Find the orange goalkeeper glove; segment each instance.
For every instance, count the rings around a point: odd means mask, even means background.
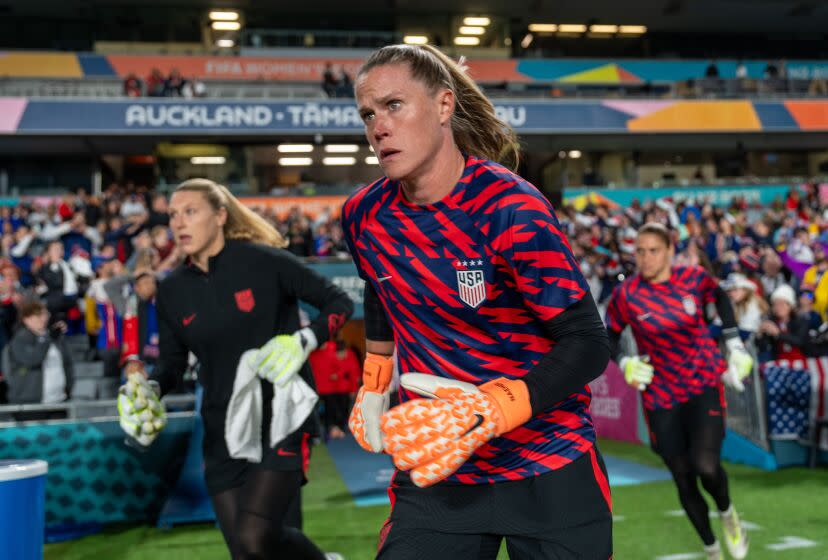
[[[411,471],[411,479],[418,487],[430,486],[446,478],[458,470],[477,449],[489,441],[522,425],[530,419],[532,414],[528,390],[524,381],[501,378],[477,386],[464,382],[421,373],[409,373],[401,376],[400,381],[403,388],[431,398],[411,400],[388,411],[382,418],[383,443],[386,451],[391,454],[397,468]]]

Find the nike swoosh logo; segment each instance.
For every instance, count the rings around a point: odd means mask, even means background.
[[[388,280],[392,278],[392,276],[386,276],[382,277],[379,277],[377,278],[378,282],[383,282]]]
[[[197,314],[193,314],[189,316],[184,318],[182,322],[184,326],[188,326],[195,318]]]
[[[292,452],[286,451],[281,448],[277,450],[277,455],[282,456],[296,456],[296,452]]]
[[[477,428],[482,424],[484,420],[483,416],[479,415],[480,414],[475,414],[476,419],[474,424],[470,427],[464,435],[465,435],[471,432]]]
[[[641,321],[645,320],[651,316],[652,314],[649,312],[637,316],[637,320]]]

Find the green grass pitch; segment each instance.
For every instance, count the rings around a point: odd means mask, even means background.
[[[768,472],[737,465],[726,465],[734,501],[744,520],[758,527],[751,531],[750,560],[826,560],[828,556],[828,467],[814,470],[799,468]],[[662,556],[701,552],[701,545],[686,518],[668,513],[680,509],[672,482],[658,482],[613,489],[615,560],[655,559]],[[305,530],[323,549],[343,553],[348,560],[373,559],[378,531],[388,512],[387,506],[356,508],[324,447],[315,448],[311,465],[310,484],[304,490]],[[228,556],[220,532],[212,525],[201,524],[179,526],[168,532],[144,525],[112,526],[100,534],[73,541],[45,546],[45,560],[226,560]],[[651,466],[661,466],[657,457],[647,448],[618,442],[603,441],[600,445],[602,452]],[[721,535],[719,523],[714,518],[714,530]],[[499,559],[508,558],[503,549]],[[804,546],[809,541],[817,544]]]

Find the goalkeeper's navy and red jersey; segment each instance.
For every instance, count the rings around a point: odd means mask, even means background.
[[[653,379],[643,394],[643,405],[648,410],[670,408],[702,393],[706,387],[719,385],[721,374],[728,368],[710,332],[704,314],[705,307],[715,300],[716,280],[700,267],[673,267],[669,281],[656,284],[645,281],[638,275],[629,278],[615,289],[607,310],[607,328],[619,334],[627,324],[631,327],[640,355],[648,355],[655,371]]]
[[[398,182],[383,178],[352,195],[344,206],[342,219],[345,236],[361,277],[373,285],[393,328],[401,372],[422,372],[479,384],[501,377],[521,378],[555,345],[544,333],[543,325],[590,292],[549,203],[535,187],[496,163],[469,156],[460,180],[449,195],[434,204],[419,206],[406,201]],[[477,484],[526,478],[563,467],[592,448],[595,436],[589,411],[590,393],[586,386],[543,414],[481,447],[449,480],[456,483]],[[403,391],[400,395],[402,402],[418,396]]]

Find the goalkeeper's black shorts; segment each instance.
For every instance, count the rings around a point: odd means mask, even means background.
[[[645,418],[648,425],[651,448],[662,457],[666,459],[683,456],[689,456],[702,451],[713,451],[719,454],[725,434],[725,416],[726,408],[722,383],[708,387],[700,394],[692,397],[687,401],[668,409],[645,410]]]
[[[405,472],[396,472],[389,490],[392,507],[391,513],[380,533],[377,556],[378,560],[494,560],[504,537],[511,560],[535,560],[569,558],[587,560],[609,560],[612,556],[612,526],[611,503],[606,469],[597,448],[593,448],[565,467],[532,478],[491,484],[469,485],[441,483],[426,489],[415,487]]]

